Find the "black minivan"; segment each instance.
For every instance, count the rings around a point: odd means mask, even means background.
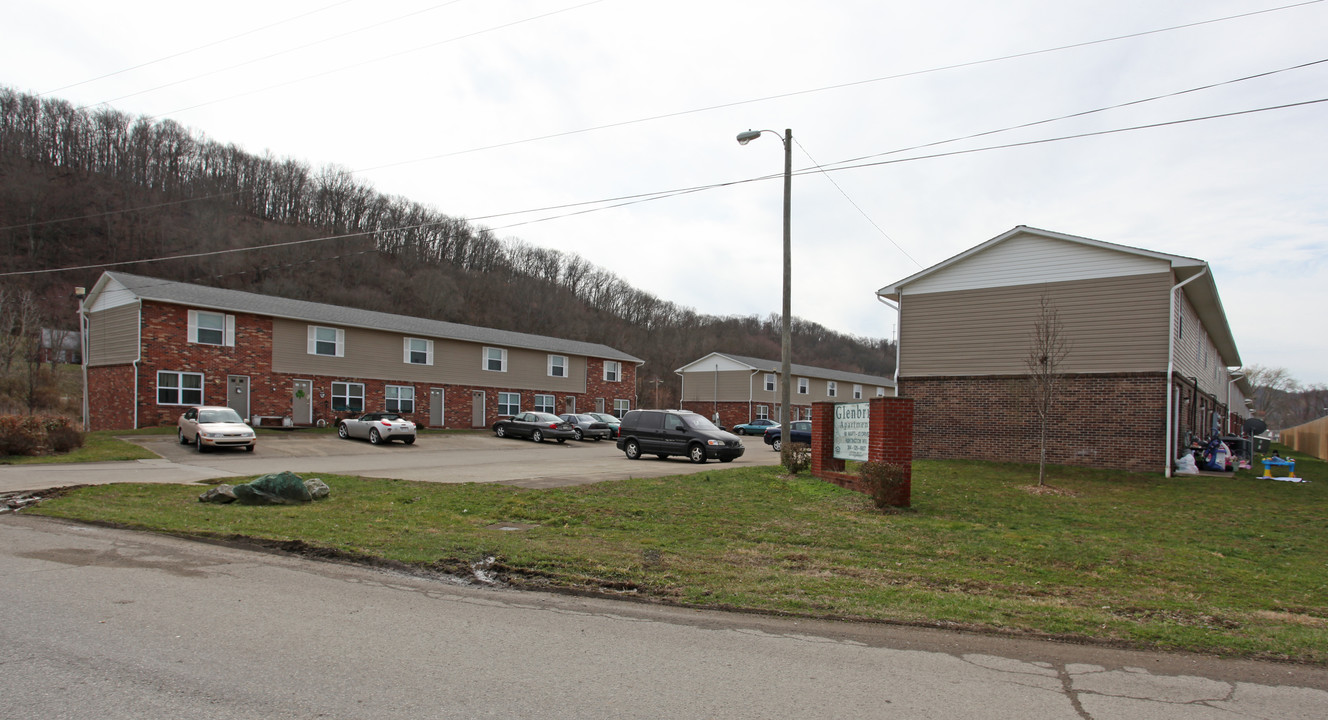
[[[623,417],[616,446],[623,451],[628,459],[638,459],[644,454],[652,454],[662,459],[672,456],[685,456],[695,463],[704,463],[708,458],[728,462],[743,455],[745,448],[738,437],[715,426],[710,420],[693,412],[681,410],[632,410]]]

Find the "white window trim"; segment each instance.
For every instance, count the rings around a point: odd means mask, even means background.
[[[325,357],[344,357],[345,351],[345,330],[326,326],[309,325],[307,332],[307,354]],[[335,353],[332,355],[328,355],[317,352],[317,329],[334,330],[336,335],[335,346]]]
[[[185,406],[204,405],[206,384],[204,373],[182,371],[158,370],[156,376],[156,404],[168,406]],[[166,387],[175,390],[177,402],[171,403],[162,403],[160,393],[162,388],[161,379],[163,374],[175,375],[176,385]],[[200,394],[197,402],[184,402],[183,395],[185,390],[182,381],[185,376],[195,376],[199,378],[199,386],[196,390]],[[193,387],[188,390],[195,390]]]
[[[797,378],[797,394],[802,395],[808,395],[810,391],[810,383],[808,378]]]
[[[623,379],[622,364],[620,361],[611,361],[605,360],[603,370],[603,380],[606,382],[621,382]],[[610,379],[610,367],[614,366],[614,377]]]
[[[556,414],[557,406],[557,399],[555,395],[551,394],[536,394],[534,397],[534,407],[536,412],[543,412]],[[545,399],[550,402],[546,405],[541,405],[541,399]]]
[[[827,397],[837,397],[837,381],[827,381]]]
[[[769,419],[768,406],[761,404],[755,405],[755,419]]]
[[[562,355],[549,354],[547,370],[549,377],[553,377],[566,378],[570,376],[570,372],[569,368],[570,364],[568,356]],[[561,366],[562,374],[554,374],[555,360],[562,360]]]
[[[507,349],[488,346],[484,346],[482,353],[482,370],[490,372],[507,372],[508,364],[508,354]],[[500,369],[496,370],[489,368],[489,350],[497,350],[500,354]]]
[[[520,407],[521,397],[520,392],[499,392],[497,406],[499,415],[514,416],[521,413]],[[510,403],[504,403],[502,399],[506,396],[516,396],[515,410],[510,413],[504,413],[502,408],[506,405],[510,405]]]
[[[886,389],[883,387],[876,387],[876,397],[882,397],[886,396]]]
[[[416,404],[415,393],[415,389],[413,385],[385,385],[384,392],[384,409],[389,411],[401,413],[414,413]],[[392,410],[387,404],[393,399],[389,397],[391,390],[398,390],[396,399],[398,410]],[[408,400],[410,404],[410,410],[405,410],[399,409],[403,400]],[[401,391],[408,391],[409,398],[403,398]]]
[[[766,373],[764,376],[764,385],[765,391],[774,392],[777,388],[777,376],[773,373]]]
[[[862,399],[863,395],[863,387],[859,384],[855,384],[853,387],[853,399]]]
[[[336,381],[331,383],[329,387],[330,405],[333,409],[333,412],[356,412],[361,413],[365,411],[367,407],[367,398],[365,383],[344,381]],[[342,397],[347,400],[345,409],[337,409],[335,406],[337,395],[335,392],[335,385],[340,384],[346,386],[346,392]],[[357,397],[360,401],[360,410],[349,409],[349,400]],[[351,394],[350,389],[357,386],[360,390],[358,395]]]
[[[629,399],[614,399],[614,415],[620,418],[622,417],[631,410],[631,404]]]
[[[410,337],[403,337],[403,363],[408,364],[421,365],[420,363],[412,362],[412,341],[421,341],[425,343],[425,348],[426,360],[422,365],[430,366],[434,365],[434,341],[429,339]]]
[[[214,311],[189,309],[187,319],[187,338],[189,343],[198,344],[233,347],[235,343],[235,316],[233,315]],[[200,312],[213,315],[220,315],[223,319],[223,342],[219,344],[213,343],[201,342],[198,338],[199,329],[198,316]]]

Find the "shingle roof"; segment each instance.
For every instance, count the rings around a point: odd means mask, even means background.
[[[512,348],[522,348],[615,360],[640,364],[645,361],[605,345],[391,314],[346,307],[172,281],[118,272],[108,272],[104,275],[119,283],[139,297],[148,300],[339,326],[382,330],[427,338],[451,339]]]
[[[833,370],[811,366],[802,365],[794,363],[790,368],[793,374],[798,375],[844,382],[895,387],[894,379],[878,376]],[[781,362],[776,360],[770,360],[717,352],[713,355],[718,355],[749,366],[756,370],[767,372],[781,372]]]

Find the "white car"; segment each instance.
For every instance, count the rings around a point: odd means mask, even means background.
[[[402,418],[398,413],[384,411],[368,412],[358,418],[348,418],[340,421],[337,426],[339,436],[344,439],[351,438],[367,439],[375,445],[397,439],[406,444],[414,444],[417,434],[415,422]]]
[[[232,447],[243,447],[246,451],[253,452],[256,446],[256,433],[232,408],[221,406],[202,406],[188,409],[180,417],[177,422],[177,435],[181,445],[194,445],[196,450],[201,453],[213,448]]]

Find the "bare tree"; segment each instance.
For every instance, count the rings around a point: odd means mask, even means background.
[[[1045,485],[1045,470],[1049,430],[1055,415],[1059,389],[1059,366],[1069,354],[1069,344],[1058,311],[1048,294],[1044,292],[1039,301],[1039,310],[1030,336],[1026,367],[1028,374],[1025,380],[1025,391],[1033,407],[1038,426],[1039,460],[1038,485]]]

